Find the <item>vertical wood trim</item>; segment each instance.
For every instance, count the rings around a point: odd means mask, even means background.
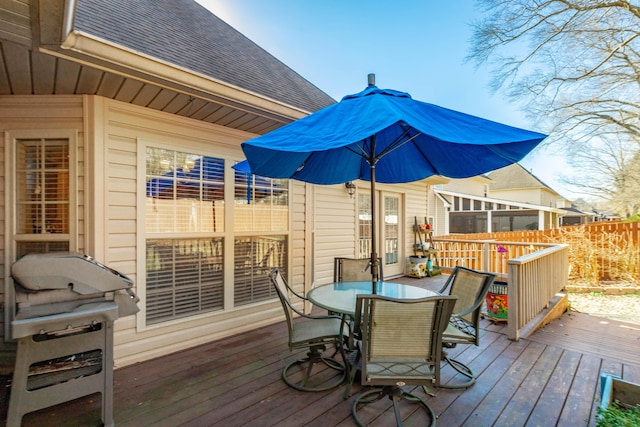
[[[85,154],[85,182],[84,186],[86,207],[85,212],[85,251],[92,254],[97,259],[106,261],[106,241],[105,237],[106,223],[106,189],[104,183],[107,157],[105,150],[105,111],[104,98],[93,96],[83,96],[85,116],[84,124],[85,128],[84,148]]]

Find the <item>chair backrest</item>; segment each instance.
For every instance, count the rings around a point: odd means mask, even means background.
[[[487,293],[495,278],[495,274],[474,270],[460,266],[456,266],[447,280],[444,286],[440,291],[441,294],[458,296],[453,312],[452,318],[456,326],[475,336],[477,346],[479,336],[477,332],[479,325],[481,310]]]
[[[354,258],[336,257],[334,260],[334,282],[370,281],[372,277],[371,272],[371,258],[366,258],[358,259]],[[383,280],[383,266],[382,259],[378,257],[379,275],[379,280]]]
[[[289,335],[289,341],[291,343],[294,326],[293,321],[295,313],[302,315],[302,313],[294,307],[292,300],[293,296],[300,298],[300,296],[291,289],[277,267],[273,268],[269,274],[270,279],[282,304],[285,314]]]
[[[399,380],[411,385],[420,385],[436,382],[439,378],[442,347],[442,335],[447,325],[457,298],[450,296],[438,296],[419,299],[399,299],[375,295],[358,295],[354,328],[360,331],[362,338],[362,367],[361,382],[365,385],[396,385]]]

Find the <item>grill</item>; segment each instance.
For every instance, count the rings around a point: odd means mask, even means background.
[[[98,392],[102,394],[102,421],[105,426],[113,425],[112,411],[113,403],[113,322],[118,318],[137,313],[139,309],[137,305],[139,299],[132,290],[132,281],[124,275],[94,260],[90,256],[69,252],[55,252],[43,254],[28,254],[11,265],[11,274],[14,280],[16,300],[15,316],[11,323],[11,336],[18,344],[12,383],[7,425],[20,425],[24,414]]]

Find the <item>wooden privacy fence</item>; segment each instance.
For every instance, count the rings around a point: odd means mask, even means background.
[[[449,263],[474,266],[505,274],[505,259],[511,259],[539,250],[543,245],[566,244],[569,248],[569,275],[572,280],[593,284],[603,281],[640,282],[640,223],[618,222],[597,222],[577,226],[569,226],[546,230],[540,230],[452,235],[437,238],[442,256],[441,262],[446,268]],[[487,254],[477,251],[482,245],[462,244],[454,244],[461,241],[492,242],[496,250],[501,246],[508,251],[489,254],[487,267],[483,262]],[[476,260],[479,257],[484,259],[479,265]]]

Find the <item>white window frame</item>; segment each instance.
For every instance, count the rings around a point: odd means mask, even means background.
[[[5,341],[11,336],[10,325],[11,321],[15,316],[15,291],[13,280],[10,276],[10,266],[16,261],[17,251],[17,213],[16,200],[17,202],[16,157],[17,141],[23,139],[67,139],[69,144],[69,215],[68,234],[42,234],[32,235],[24,234],[19,236],[21,241],[68,241],[70,251],[78,251],[78,231],[77,227],[78,209],[77,201],[78,183],[77,167],[78,133],[76,129],[21,129],[5,131],[5,243],[5,254],[4,263],[5,267],[4,282],[5,308],[4,327]]]
[[[234,309],[246,309],[248,305],[234,307],[234,268],[225,268],[234,264],[233,244],[236,237],[241,237],[248,233],[235,231],[234,222],[234,190],[225,191],[225,206],[224,217],[225,229],[219,232],[209,233],[209,235],[224,238],[225,242],[224,249],[224,304],[222,310],[202,313],[152,324],[146,322],[147,315],[146,310],[147,292],[145,284],[146,280],[146,242],[149,238],[170,239],[184,236],[171,233],[157,235],[146,233],[146,152],[149,147],[158,148],[182,152],[189,152],[199,155],[225,159],[224,183],[235,183],[235,172],[231,166],[234,161],[238,162],[242,160],[223,152],[213,152],[197,147],[187,147],[183,145],[143,139],[138,139],[137,150],[137,171],[138,191],[136,203],[137,207],[137,256],[138,260],[136,274],[138,285],[135,290],[141,301],[136,321],[136,330],[141,331],[159,329],[200,319],[226,315]],[[286,230],[270,233],[287,236],[288,246],[287,250],[288,264],[290,263],[291,233],[291,188],[289,185],[289,218]],[[258,301],[253,304],[262,304],[267,301]]]

